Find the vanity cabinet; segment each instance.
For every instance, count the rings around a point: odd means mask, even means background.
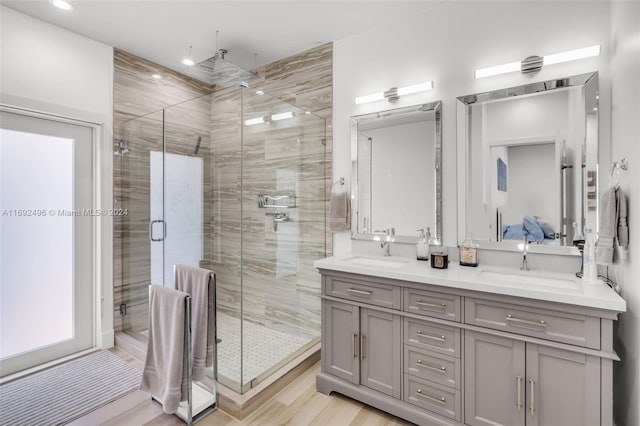
[[[324,393],[338,392],[419,425],[456,426],[516,425],[527,426],[579,426],[612,424],[613,361],[618,360],[613,348],[613,323],[619,311],[473,290],[411,281],[320,268],[322,275],[322,370],[317,377],[317,389]]]
[[[473,331],[465,331],[465,423],[472,426],[503,425],[507,426],[532,425],[600,425],[600,359],[597,357],[486,334]]]
[[[324,370],[356,385],[361,385],[395,398],[401,398],[401,371],[391,366],[400,365],[401,359],[401,316],[333,301],[323,304],[323,336],[327,337],[323,342],[323,355],[322,362]]]

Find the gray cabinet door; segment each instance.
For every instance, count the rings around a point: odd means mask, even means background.
[[[361,311],[361,384],[365,386],[396,398],[401,398],[401,357],[402,351],[401,328],[401,316],[364,308]]]
[[[553,348],[527,343],[526,348],[527,393],[526,398],[526,408],[527,426],[587,426],[600,424],[600,358]]]
[[[323,363],[324,371],[345,380],[359,385],[359,308],[353,305],[332,301],[323,301],[324,319],[322,336],[323,354]]]
[[[465,334],[465,384],[464,388],[465,400],[465,423],[472,426],[501,425],[512,426],[525,425],[525,343],[506,338],[488,335],[467,330]]]

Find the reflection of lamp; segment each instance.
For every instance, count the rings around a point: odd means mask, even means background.
[[[291,111],[281,113],[273,114],[269,116],[263,116],[245,120],[244,123],[247,127],[248,126],[265,123],[269,123],[273,121],[277,121],[292,118],[296,115]]]
[[[187,57],[182,60],[182,63],[185,65],[190,67],[195,65],[195,63],[191,55],[192,50],[192,46],[190,46],[189,49],[189,53]]]
[[[480,78],[513,72],[520,71],[524,74],[533,74],[541,70],[544,65],[550,65],[597,56],[600,54],[600,45],[595,45],[589,47],[567,51],[555,54],[547,55],[543,57],[537,56],[530,56],[521,61],[514,62],[476,70],[475,73],[475,78]]]
[[[361,104],[386,99],[388,102],[393,103],[397,101],[400,96],[427,91],[433,89],[433,80],[400,88],[393,87],[386,91],[358,97],[355,98],[355,104]]]
[[[258,118],[249,119],[245,120],[244,124],[247,126],[255,125],[258,124],[265,123],[264,117],[256,117]]]
[[[294,115],[293,112],[289,111],[288,112],[280,113],[271,115],[271,120],[273,121],[277,121],[286,119],[293,118]]]

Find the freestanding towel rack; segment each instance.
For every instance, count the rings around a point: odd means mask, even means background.
[[[208,292],[213,298],[213,312],[208,325],[209,327],[213,327],[214,332],[213,343],[213,349],[214,359],[212,369],[211,386],[209,390],[204,382],[198,382],[194,385],[192,378],[193,359],[192,346],[191,323],[191,297],[189,294],[185,299],[185,330],[188,359],[187,377],[188,389],[188,393],[187,400],[180,403],[175,415],[185,422],[188,426],[192,425],[219,408],[217,360],[217,346],[218,340],[217,335],[216,312],[216,294],[215,273],[211,272],[208,287]],[[161,403],[161,401],[152,395],[153,399]]]

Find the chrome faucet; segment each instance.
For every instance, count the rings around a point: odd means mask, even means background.
[[[525,232],[523,238],[523,256],[522,265],[520,269],[523,271],[529,271],[530,269],[528,268],[527,259],[528,239],[528,234],[529,233]]]
[[[390,256],[390,243],[395,240],[395,228],[391,228],[386,230],[385,232],[386,236],[385,238],[381,243],[381,248],[385,249],[384,254],[384,256]]]

